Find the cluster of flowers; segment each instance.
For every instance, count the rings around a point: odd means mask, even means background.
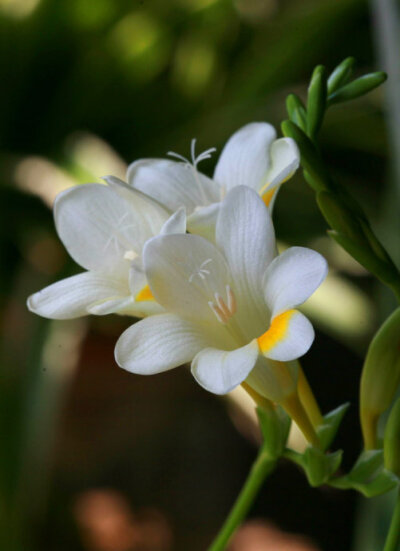
[[[193,140],[191,162],[173,152],[174,160],[160,159],[139,160],[129,166],[126,183],[114,177],[105,177],[105,184],[87,184],[67,190],[58,196],[53,209],[57,231],[72,258],[87,271],[56,283],[29,297],[28,306],[31,311],[48,318],[65,319],[91,314],[101,315],[115,313],[141,318],[123,333],[116,344],[115,355],[118,365],[131,372],[146,375],[162,372],[189,362],[193,375],[199,384],[213,393],[225,394],[244,381],[263,397],[279,402],[294,390],[296,383],[296,359],[308,351],[314,337],[312,325],[296,308],[312,294],[325,278],[327,271],[326,261],[317,253],[307,248],[293,247],[278,256],[270,211],[281,184],[293,175],[299,164],[299,154],[295,142],[288,138],[276,139],[275,129],[267,123],[252,123],[242,128],[231,137],[222,151],[212,180],[198,171],[198,164],[215,150],[209,150],[196,157]]]

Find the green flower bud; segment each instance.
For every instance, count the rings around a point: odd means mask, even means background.
[[[398,398],[390,413],[385,429],[384,440],[384,461],[386,469],[392,472],[400,478],[400,398]]]
[[[304,106],[302,102],[299,97],[295,94],[289,94],[286,101],[286,105],[290,120],[292,121],[303,130],[305,130],[307,126],[307,114]]]
[[[365,75],[342,87],[328,97],[328,104],[330,105],[354,99],[366,94],[383,83],[388,78],[385,72],[376,72]]]
[[[317,134],[322,123],[325,112],[326,104],[327,92],[326,71],[323,65],[315,67],[308,90],[307,113],[307,134],[313,139]]]
[[[329,95],[333,94],[337,89],[345,85],[349,80],[352,74],[356,59],[353,57],[348,57],[339,64],[334,70],[331,74],[327,82],[328,90]]]
[[[295,140],[299,148],[301,156],[301,163],[303,168],[307,173],[307,180],[311,187],[317,191],[326,191],[332,186],[329,176],[323,163],[314,145],[308,136],[295,124],[288,120],[283,122],[281,126],[283,134],[287,137],[290,137]]]
[[[323,191],[317,194],[317,202],[321,211],[331,228],[337,232],[348,237],[353,241],[359,244],[367,244],[357,218],[347,207],[342,200],[332,193]]]
[[[364,244],[360,244],[348,237],[335,231],[328,231],[329,235],[345,250],[356,260],[379,279],[387,285],[392,286],[394,279],[393,270],[390,265],[382,261],[376,255],[371,249],[368,243]]]
[[[365,448],[370,449],[376,448],[376,429],[379,416],[390,406],[400,382],[400,306],[384,323],[371,341],[365,361],[361,378],[360,393],[360,416]]]

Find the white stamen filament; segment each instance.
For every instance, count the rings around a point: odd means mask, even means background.
[[[216,148],[210,148],[200,154],[196,158],[195,146],[196,148],[196,140],[194,137],[191,142],[191,161],[179,154],[171,151],[167,152],[167,155],[175,158],[181,161],[186,165],[193,170],[193,175],[196,182],[202,200],[205,206],[210,203],[209,199],[207,198],[205,190],[200,180],[198,171],[197,170],[197,165],[202,161],[211,158],[212,154],[216,151]]]
[[[219,293],[214,293],[215,302],[211,301],[207,302],[219,321],[226,325],[236,312],[236,300],[233,292],[230,286],[228,284],[226,287],[227,299],[228,305],[224,300]]]

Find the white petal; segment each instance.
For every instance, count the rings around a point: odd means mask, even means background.
[[[164,223],[159,233],[162,235],[175,234],[184,234],[186,231],[186,212],[184,207],[180,207],[173,215],[169,217],[167,221]]]
[[[313,294],[323,281],[327,274],[328,268],[326,260],[318,253],[310,249],[301,247],[291,247],[274,259],[268,268],[264,276],[264,281],[263,285],[264,289],[265,299],[272,313],[273,317],[284,311],[297,307]]]
[[[112,299],[107,299],[103,301],[95,303],[87,308],[88,313],[96,315],[105,315],[114,313],[123,314],[131,313],[132,307],[134,302],[132,296],[128,296],[128,297]]]
[[[296,142],[290,138],[281,138],[272,143],[270,151],[271,164],[260,192],[260,194],[271,211],[280,185],[292,177],[299,165],[300,161],[300,154]]]
[[[129,166],[127,176],[130,185],[153,198],[172,212],[176,211],[180,206],[185,206],[189,214],[199,205],[206,205],[219,200],[220,187],[207,177],[199,172],[191,165],[164,159],[145,159],[134,162]]]
[[[134,209],[135,215],[140,221],[139,223],[147,228],[146,233],[150,237],[159,233],[163,225],[170,215],[170,213],[161,205],[156,201],[142,192],[130,186],[118,178],[113,176],[106,176],[104,179],[112,189],[127,201],[132,207]]]
[[[280,362],[259,356],[255,366],[246,379],[246,383],[263,396],[274,402],[280,402],[293,393],[297,387],[298,369],[298,362]]]
[[[237,292],[238,313],[246,313],[247,319],[246,323],[252,339],[261,328],[256,329],[261,319],[262,327],[269,321],[269,314],[264,304],[262,282],[265,271],[275,254],[275,241],[274,230],[268,210],[259,196],[255,191],[243,186],[232,189],[222,203],[217,221],[216,236],[217,245],[225,253],[234,281],[234,287]]]
[[[130,293],[126,286],[121,280],[112,278],[103,274],[94,272],[85,272],[55,283],[30,296],[27,303],[29,310],[41,316],[53,319],[70,319],[82,316],[87,315],[91,306],[98,302],[116,298],[123,299]]]
[[[99,184],[85,184],[65,191],[58,195],[55,203],[54,212],[55,221],[58,233],[69,253],[76,262],[88,270],[101,271],[128,271],[129,264],[124,259],[124,254],[128,251],[132,250],[138,253],[146,240],[150,237],[148,228],[142,223],[142,217],[120,196],[107,186]]]
[[[218,161],[214,174],[214,180],[224,187],[226,191],[236,186],[243,185],[250,187],[258,191],[265,182],[265,177],[270,164],[269,151],[271,144],[276,139],[276,131],[269,123],[252,123],[245,126],[233,134],[225,146]]]
[[[229,392],[246,379],[256,362],[258,355],[258,347],[255,341],[241,348],[236,349],[232,351],[226,351],[213,348],[206,348],[197,354],[192,363],[192,373],[198,383],[206,389],[216,394],[225,394]]]
[[[300,160],[300,153],[296,142],[290,138],[280,138],[272,143],[270,152],[271,160],[271,166],[267,174],[268,183],[270,187],[275,186],[284,182],[292,176],[299,166]]]
[[[200,235],[211,241],[215,241],[215,232],[217,217],[219,212],[220,204],[219,202],[203,207],[199,207],[189,216],[187,221],[188,225],[188,231],[197,235]]]
[[[314,339],[315,334],[312,326],[308,319],[297,310],[290,310],[273,318],[269,329],[262,336],[257,339],[261,353],[268,358],[283,362],[296,359],[305,354],[309,349]]]
[[[207,345],[207,340],[199,329],[194,325],[171,314],[162,314],[152,316],[133,325],[123,333],[116,344],[115,357],[119,366],[133,373],[147,375],[163,372],[191,361],[196,354]]]
[[[155,237],[147,242],[143,254],[143,261],[148,282],[155,299],[167,310],[188,319],[219,324],[208,303],[210,301],[214,301],[214,293],[218,293],[224,298],[226,293],[226,287],[230,282],[229,270],[224,258],[214,245],[199,236],[185,234]]]

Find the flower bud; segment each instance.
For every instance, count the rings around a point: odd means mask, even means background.
[[[315,68],[312,76],[308,90],[307,113],[307,134],[313,139],[318,132],[322,123],[326,106],[327,89],[326,74],[325,66],[320,65]]]
[[[297,95],[292,93],[288,95],[286,102],[287,111],[289,115],[290,120],[292,121],[303,130],[306,130],[307,124],[307,114],[304,105],[300,99]]]
[[[325,218],[332,229],[341,234],[346,236],[356,243],[368,245],[364,238],[362,230],[357,219],[351,211],[347,207],[342,200],[332,193],[323,191],[318,193],[317,198],[318,205]]]
[[[327,83],[328,87],[328,95],[332,94],[339,88],[345,85],[349,80],[352,74],[354,65],[356,60],[352,57],[348,57],[339,64],[334,70],[331,74],[329,78]]]
[[[365,75],[342,87],[328,97],[328,103],[330,105],[346,101],[351,100],[366,94],[383,83],[388,78],[385,72],[376,72]]]
[[[308,136],[294,122],[287,120],[281,124],[282,132],[286,137],[290,137],[295,140],[299,148],[301,156],[301,163],[304,170],[308,173],[307,181],[315,191],[323,191],[327,190],[332,186],[330,178],[322,161],[314,145]]]
[[[384,440],[384,458],[385,468],[400,477],[400,398],[398,398],[390,413],[385,429]]]
[[[400,382],[400,308],[398,308],[385,322],[378,331],[370,344],[362,372],[360,390],[360,415],[365,447],[367,449],[376,449],[376,427],[380,415],[390,406]]]

